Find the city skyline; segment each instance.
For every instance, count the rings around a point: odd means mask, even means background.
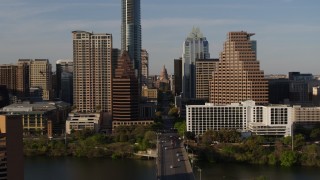
[[[185,0],[182,7],[181,2],[164,0],[160,2],[141,1],[142,47],[147,50],[150,56],[150,74],[157,74],[163,65],[167,66],[169,74],[173,74],[173,59],[179,58],[182,53],[182,43],[194,26],[199,27],[210,43],[210,53],[212,58],[217,58],[222,50],[224,40],[228,32],[241,30],[256,33],[258,59],[261,64],[261,69],[267,74],[281,73],[286,74],[290,71],[298,71],[319,74],[317,67],[320,65],[317,51],[320,46],[320,36],[316,36],[320,31],[320,27],[318,23],[320,18],[318,10],[320,6],[320,2],[313,0],[307,2],[299,0],[267,0],[256,2],[252,0],[246,0],[239,2],[233,0],[226,2],[203,0],[194,2],[189,0]],[[76,30],[82,30],[99,33],[111,33],[114,38],[114,48],[121,48],[121,2],[116,0],[107,0],[109,1],[95,0],[89,3],[83,0],[78,0],[75,4],[74,0],[58,0],[53,2],[46,0],[30,0],[26,1],[18,0],[1,0],[0,23],[4,32],[0,35],[1,41],[0,45],[1,63],[13,63],[22,58],[48,58],[53,65],[57,59],[72,58],[72,43],[69,32]]]

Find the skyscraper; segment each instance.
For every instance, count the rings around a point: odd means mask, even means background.
[[[195,98],[196,92],[196,84],[195,79],[196,81],[195,68],[195,63],[196,59],[206,59],[210,58],[209,49],[209,43],[200,31],[199,28],[193,28],[192,32],[189,35],[186,39],[183,46],[182,65],[182,71],[183,83],[182,87],[183,97],[186,98]]]
[[[146,85],[147,84],[147,80],[149,75],[149,56],[148,52],[144,49],[142,49],[141,52],[141,83],[142,85]]]
[[[174,59],[174,94],[176,95],[180,95],[182,91],[182,58],[178,58],[180,59]]]
[[[219,59],[197,59],[196,62],[196,98],[199,99],[203,99],[207,101],[209,100],[209,86],[210,82],[212,79],[212,74],[215,69]]]
[[[5,85],[7,89],[10,93],[15,95],[17,90],[17,86],[16,88],[17,82],[16,84],[17,77],[16,75],[17,71],[17,67],[16,65],[8,64],[3,64],[5,65],[0,65],[0,85]]]
[[[73,61],[71,60],[57,60],[56,63],[56,76],[57,82],[56,97],[63,101],[68,103],[73,104],[73,74],[74,68]]]
[[[264,104],[268,103],[268,86],[267,82],[264,77],[264,72],[260,70],[259,62],[256,57],[256,46],[254,42],[254,46],[249,38],[255,34],[241,31],[242,32],[229,32],[227,40],[224,44],[223,50],[220,54],[220,60],[213,74],[213,78],[211,82],[210,89],[210,102],[219,105],[224,105],[234,103],[238,103],[242,101],[248,100],[252,100],[259,104]]]
[[[113,121],[131,121],[138,120],[139,116],[139,98],[137,78],[136,78],[131,60],[128,53],[125,51],[123,51],[122,56],[119,58],[118,65],[115,71],[115,75],[113,79],[112,97],[113,99],[112,104],[113,108],[112,110],[113,116]]]
[[[31,59],[19,59],[17,65],[18,66],[17,73],[17,87],[18,97],[20,98],[24,98],[29,97],[30,79],[30,69]]]
[[[73,84],[74,82],[74,104],[76,107],[78,112],[83,112],[83,113],[100,111],[105,112],[111,112],[112,92],[111,93],[112,73],[112,58],[111,54],[112,50],[112,34],[95,34],[83,31],[73,31],[73,51],[74,73]]]
[[[128,51],[130,58],[133,62],[133,67],[135,71],[136,76],[140,78],[141,72],[140,73],[141,63],[141,27],[140,6],[140,0],[122,0],[122,17],[121,38],[121,50],[124,51]]]
[[[52,70],[51,64],[50,64],[48,59],[35,59],[30,62],[30,88],[40,88],[42,91],[42,99],[45,100],[51,100],[53,94],[52,93],[52,84],[51,80]]]

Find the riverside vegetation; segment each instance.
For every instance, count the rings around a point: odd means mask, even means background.
[[[234,130],[208,131],[204,133],[198,141],[197,145],[190,143],[189,146],[198,157],[196,158],[200,161],[217,162],[237,162],[255,164],[259,164],[278,165],[288,167],[296,165],[320,167],[320,146],[314,141],[306,141],[314,138],[319,139],[320,129],[315,129],[310,133],[311,137],[300,134],[294,135],[293,142],[293,147],[291,137],[285,137],[279,138],[273,137],[253,136],[243,139],[241,137],[240,133]],[[195,141],[195,137],[191,134],[187,132],[186,137]]]
[[[134,152],[140,151],[144,151],[149,148],[155,148],[156,144],[156,135],[155,128],[158,128],[156,124],[152,126],[140,126],[118,127],[114,134],[110,135],[100,134],[95,133],[90,130],[79,131],[73,132],[67,138],[67,144],[64,138],[50,140],[46,137],[28,138],[24,140],[24,156],[46,156],[59,157],[63,156],[86,157],[90,158],[97,157],[110,157],[114,159],[121,158],[129,158],[133,157]]]

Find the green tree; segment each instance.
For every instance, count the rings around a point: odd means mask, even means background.
[[[170,117],[177,118],[179,115],[178,108],[177,107],[173,107],[169,110],[168,114]]]
[[[271,165],[276,165],[277,163],[277,159],[274,153],[272,153],[268,155],[268,164]]]
[[[186,132],[186,121],[181,121],[183,122],[177,122],[174,124],[174,128],[177,129],[178,132],[180,136],[184,135],[184,132]]]
[[[304,146],[302,151],[303,151],[301,159],[301,164],[307,166],[320,166],[320,147],[314,144],[310,145]]]
[[[205,145],[207,146],[212,144],[214,140],[214,136],[215,132],[213,130],[209,130],[205,132],[201,137],[201,142]]]
[[[280,158],[281,166],[289,167],[293,165],[297,162],[297,156],[295,152],[291,151],[286,151],[282,153]]]
[[[195,140],[195,133],[190,131],[186,131],[184,134],[185,138],[191,140]]]
[[[310,134],[310,138],[315,141],[320,140],[320,128],[315,128],[317,129],[313,129]]]
[[[297,150],[301,150],[301,149],[305,144],[305,138],[302,134],[298,134],[294,136],[294,149]]]

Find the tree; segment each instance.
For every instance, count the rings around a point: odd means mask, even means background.
[[[186,131],[184,134],[186,138],[186,139],[193,140],[195,139],[195,133],[190,131]]]
[[[281,166],[289,167],[293,165],[297,162],[297,156],[295,152],[291,151],[286,151],[282,153],[280,158]]]
[[[162,112],[161,111],[157,111],[155,114],[156,118],[155,116],[156,120],[157,121],[161,121],[162,119]]]
[[[301,164],[307,166],[320,166],[320,147],[314,144],[310,145],[308,145],[303,148],[303,151],[301,159]]]
[[[186,133],[186,121],[182,121],[184,122],[177,122],[174,124],[174,128],[177,129],[178,132],[181,137],[184,133],[185,131]]]
[[[168,113],[169,116],[176,118],[179,116],[178,108],[174,107],[170,109]]]
[[[305,144],[305,138],[302,134],[298,134],[294,136],[294,149],[297,150],[301,150],[301,149]]]
[[[209,130],[205,132],[201,137],[201,141],[204,145],[209,146],[207,145],[211,145],[214,140],[213,138],[215,133],[213,130]]]
[[[317,129],[313,129],[310,134],[310,138],[315,141],[319,140],[320,138],[320,128],[315,128]]]

